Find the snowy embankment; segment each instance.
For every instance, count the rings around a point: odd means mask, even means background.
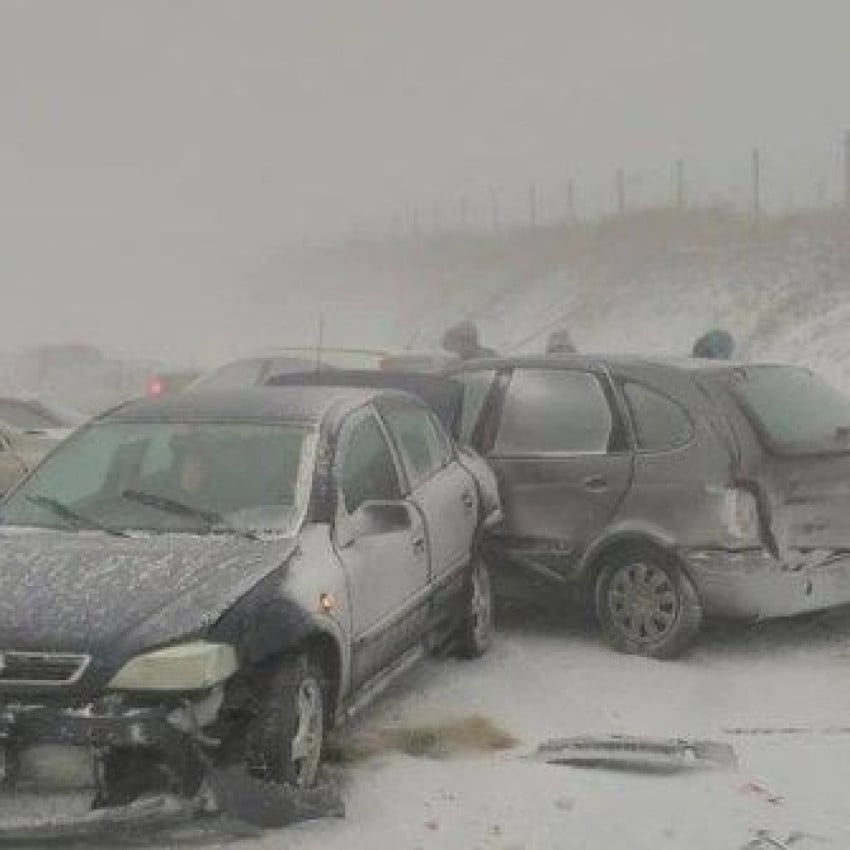
[[[761,232],[731,226],[722,232],[698,226],[676,232],[675,238],[661,239],[658,232],[613,232],[578,250],[565,245],[562,257],[548,263],[548,268],[530,274],[521,266],[514,272],[479,270],[477,279],[466,271],[456,279],[469,284],[445,287],[426,316],[424,336],[436,342],[441,329],[462,313],[477,319],[484,340],[504,351],[542,351],[548,331],[561,324],[568,327],[581,351],[688,354],[695,338],[710,326],[727,326],[739,343],[739,352],[748,359],[776,360],[810,365],[842,388],[850,390],[850,233],[834,221],[821,225],[809,222],[767,225]]]

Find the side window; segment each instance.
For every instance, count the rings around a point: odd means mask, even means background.
[[[381,413],[401,453],[412,488],[416,487],[431,477],[448,463],[451,457],[447,442],[443,441],[430,414],[426,409],[411,405],[391,404],[382,406]]]
[[[479,371],[471,371],[453,376],[462,382],[463,386],[462,416],[461,423],[461,440],[464,444],[469,442],[480,415],[496,374],[494,370],[483,370]]]
[[[576,370],[534,369],[516,369],[511,379],[504,402],[501,420],[495,444],[495,452],[500,455],[555,453],[607,453],[610,444],[614,425],[608,401],[598,380],[593,374]]]
[[[393,501],[402,498],[398,478],[393,459],[382,431],[374,417],[370,415],[356,424],[344,448],[344,455],[339,469],[341,495],[347,512],[352,513],[366,501]]]
[[[632,416],[636,432],[638,447],[645,451],[663,451],[675,449],[688,443],[693,437],[694,432],[691,419],[680,405],[667,397],[640,384],[629,382],[624,384],[624,391]]]

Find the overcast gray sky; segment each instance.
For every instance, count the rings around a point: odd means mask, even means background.
[[[92,341],[116,352],[216,356],[226,335],[250,345],[250,303],[233,312],[237,288],[283,244],[383,220],[414,202],[433,203],[504,187],[605,174],[618,164],[637,169],[662,166],[681,154],[695,161],[726,162],[758,143],[779,158],[835,159],[841,134],[850,124],[850,2],[832,0],[321,0],[0,0],[0,279],[5,302],[2,349],[46,339]]]

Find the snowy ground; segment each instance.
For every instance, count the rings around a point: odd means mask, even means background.
[[[381,757],[343,771],[348,818],[293,827],[237,847],[300,850],[387,848],[527,850],[565,848],[739,850],[762,829],[781,841],[796,833],[803,835],[789,847],[850,847],[847,798],[850,774],[850,611],[729,631],[714,628],[689,657],[677,662],[657,662],[619,655],[607,649],[587,627],[549,622],[530,628],[513,621],[501,630],[491,653],[479,662],[429,661],[396,686],[368,715],[366,725],[433,722],[477,712],[490,717],[522,741],[514,751],[441,760],[394,755]],[[661,736],[699,736],[732,743],[739,757],[739,769],[662,776],[593,771],[535,763],[523,757],[550,736],[612,732]],[[741,734],[734,729],[786,730]]]

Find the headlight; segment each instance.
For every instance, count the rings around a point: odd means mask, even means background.
[[[230,645],[198,641],[173,646],[135,657],[122,667],[107,686],[111,689],[128,690],[176,691],[199,690],[209,688],[221,682],[236,672],[239,666],[235,651]]]

